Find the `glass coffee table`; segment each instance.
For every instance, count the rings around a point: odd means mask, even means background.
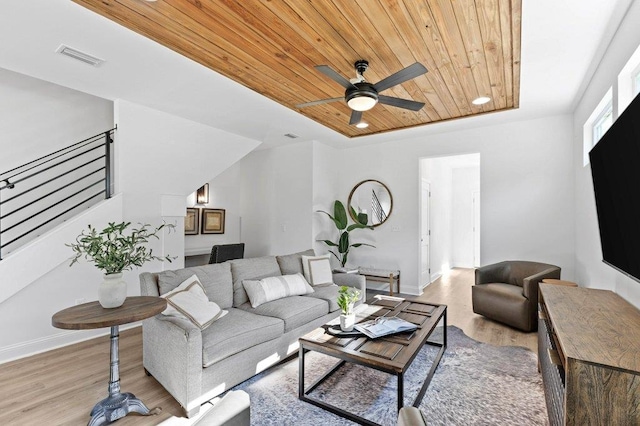
[[[375,369],[397,377],[397,404],[398,412],[404,405],[404,375],[424,345],[431,345],[439,348],[426,377],[412,405],[418,407],[438,366],[447,344],[446,323],[447,306],[394,297],[378,296],[369,303],[365,313],[360,319],[365,320],[383,316],[389,317],[396,316],[417,325],[417,330],[410,332],[386,336],[374,340],[362,335],[350,336],[340,336],[328,332],[328,326],[314,330],[299,339],[299,399],[317,406],[353,421],[366,425],[378,425],[377,423],[341,408],[316,398],[309,394],[347,362]],[[314,351],[339,359],[337,363],[324,374],[305,388],[305,355],[310,351]],[[439,323],[443,326],[442,342],[434,342],[429,339]]]

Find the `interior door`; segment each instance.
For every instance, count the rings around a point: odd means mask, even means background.
[[[473,264],[476,268],[480,266],[480,191],[475,190],[477,191],[473,191]]]
[[[421,288],[425,287],[431,282],[430,263],[430,198],[431,194],[430,189],[430,182],[423,179],[421,182],[421,210],[420,214],[421,220],[420,226],[421,232],[420,256],[421,264]]]

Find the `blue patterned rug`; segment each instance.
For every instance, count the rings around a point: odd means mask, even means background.
[[[437,370],[420,406],[430,425],[548,425],[541,377],[537,370],[537,356],[523,347],[504,347],[481,343],[469,338],[459,328],[448,326],[448,345]],[[257,426],[310,425],[353,425],[354,423],[298,399],[298,359],[296,358],[276,366],[233,388],[249,393],[251,400],[251,424]],[[371,369],[346,363],[311,394],[315,397],[386,426],[397,424],[396,377]],[[438,349],[427,344],[416,358],[405,376],[405,406],[412,403]],[[335,359],[311,351],[305,358],[305,384],[310,383],[336,363]],[[441,342],[437,329],[432,338]]]

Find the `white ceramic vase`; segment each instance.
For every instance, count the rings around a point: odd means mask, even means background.
[[[340,315],[340,326],[342,331],[352,331],[354,327],[355,321],[355,313],[345,314],[344,313]]]
[[[113,274],[105,274],[103,282],[100,285],[98,291],[98,301],[103,308],[117,308],[123,304],[127,296],[127,283],[122,279],[123,273],[115,273]]]

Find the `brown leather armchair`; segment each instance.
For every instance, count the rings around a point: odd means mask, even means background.
[[[560,279],[561,268],[553,265],[535,262],[523,261],[505,261],[498,263],[481,267],[475,270],[475,284],[472,288],[472,303],[474,312],[496,321],[503,323],[526,332],[535,331],[537,327],[538,283],[546,278]]]

